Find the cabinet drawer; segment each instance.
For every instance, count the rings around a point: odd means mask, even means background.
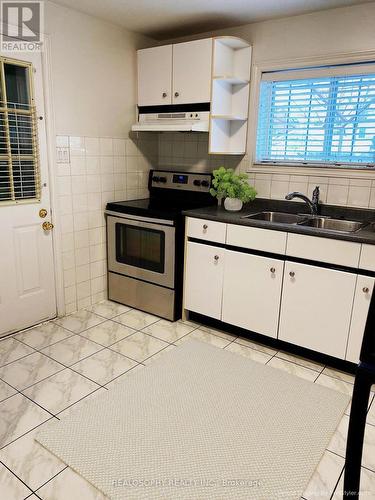
[[[362,245],[360,261],[359,265],[360,269],[364,269],[372,271],[375,271],[375,245],[364,244]]]
[[[209,220],[199,219],[188,217],[187,224],[187,236],[190,237],[224,244],[226,237],[226,224],[224,223]]]
[[[227,244],[230,245],[245,248],[272,253],[285,254],[287,233],[283,232],[260,228],[243,226],[228,224],[227,231]]]
[[[288,237],[286,254],[290,256],[328,263],[356,268],[358,267],[361,245],[357,243],[345,241],[289,233]]]

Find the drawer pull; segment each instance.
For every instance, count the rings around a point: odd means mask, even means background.
[[[215,261],[218,261],[219,260],[219,256],[217,255],[215,255],[214,258]]]
[[[208,228],[208,225],[206,224],[203,225],[203,229],[205,232]]]
[[[295,276],[295,272],[294,271],[290,271],[289,274],[291,278],[294,278]]]
[[[369,294],[369,288],[367,287],[363,287],[362,291],[367,294],[368,292]]]
[[[273,275],[276,271],[277,270],[273,267],[272,268],[271,266],[270,271]]]

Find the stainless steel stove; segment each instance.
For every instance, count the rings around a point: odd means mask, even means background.
[[[216,202],[209,193],[212,178],[210,173],[188,173],[158,170],[150,170],[149,187],[150,197],[146,199],[108,203],[106,207],[108,258],[108,287],[109,299],[156,315],[171,320],[175,320],[181,318],[182,296],[184,236],[184,223],[183,210],[211,205]]]

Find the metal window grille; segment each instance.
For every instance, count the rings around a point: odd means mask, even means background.
[[[315,78],[281,79],[271,81],[271,77],[261,82],[256,155],[256,161],[267,163],[292,163],[361,166],[375,167],[375,74],[356,74],[344,76],[323,76]]]
[[[32,79],[32,64],[0,57],[0,204],[14,204],[40,200],[40,177],[36,111],[34,101]]]

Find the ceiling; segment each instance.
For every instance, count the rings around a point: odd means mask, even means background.
[[[338,7],[369,3],[369,0],[246,0],[53,0],[57,3],[95,16],[122,26],[128,29],[160,40],[208,31],[270,19],[290,16]]]

